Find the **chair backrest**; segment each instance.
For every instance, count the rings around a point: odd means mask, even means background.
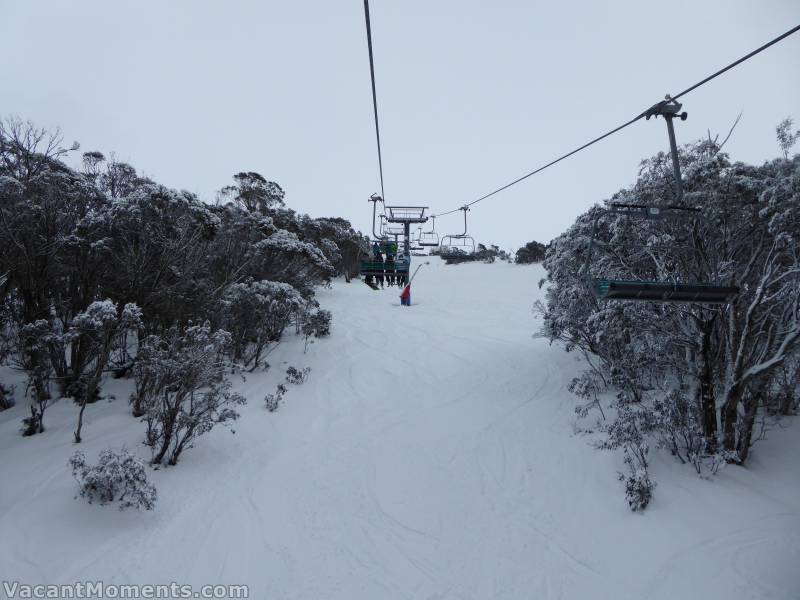
[[[471,254],[475,252],[475,245],[474,240],[471,236],[465,235],[447,235],[442,238],[440,245],[442,249],[441,253],[446,254],[451,253],[456,254],[460,253],[467,254]]]
[[[418,242],[420,246],[439,246],[439,238],[437,232],[421,232]]]

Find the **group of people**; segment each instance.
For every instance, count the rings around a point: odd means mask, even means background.
[[[372,273],[365,273],[365,282],[369,285],[376,284],[383,288],[385,281],[390,286],[397,285],[403,287],[408,281],[409,259],[401,254],[397,255],[397,244],[390,244],[384,248],[386,249],[385,259],[380,245],[376,242],[372,246],[371,269]]]

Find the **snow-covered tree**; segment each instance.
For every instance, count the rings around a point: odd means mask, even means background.
[[[243,283],[231,284],[224,291],[220,305],[222,327],[231,333],[234,359],[242,361],[245,367],[255,370],[260,363],[262,355],[268,344],[278,341],[294,315],[303,309],[306,303],[298,291],[288,284],[270,281],[248,281]]]
[[[257,172],[240,172],[233,176],[235,184],[224,188],[220,191],[220,200],[230,202],[251,213],[257,213],[266,214],[269,209],[284,204],[285,191],[276,183],[267,180]]]
[[[301,330],[304,337],[304,354],[307,350],[308,344],[311,337],[321,338],[330,335],[332,316],[330,311],[321,309],[313,311],[308,311],[303,314],[301,322]]]
[[[545,256],[546,246],[539,242],[533,241],[528,243],[524,246],[518,249],[515,255],[515,262],[518,264],[529,264],[542,262]]]
[[[547,305],[537,307],[543,317],[543,333],[553,341],[563,342],[567,350],[579,350],[586,356],[594,382],[617,389],[617,401],[612,403],[612,419],[619,419],[620,406],[638,406],[654,419],[651,432],[678,457],[697,466],[699,460],[744,462],[755,439],[757,421],[773,403],[770,399],[783,368],[797,353],[800,336],[800,215],[800,157],[779,160],[757,167],[730,162],[713,141],[705,140],[685,147],[681,154],[686,205],[699,208],[701,212],[687,219],[638,220],[593,207],[549,245],[544,264],[548,272]],[[600,301],[589,291],[591,278],[710,282],[739,286],[740,295],[728,306]],[[617,194],[607,202],[637,203],[666,208],[673,202],[670,157],[663,152],[643,162],[636,185]],[[595,244],[590,261],[587,257],[594,232]],[[575,386],[577,392],[585,391],[587,386]]]
[[[234,407],[247,401],[241,396],[230,392],[231,384],[225,378],[226,362],[225,355],[231,343],[230,333],[219,330],[215,331],[207,324],[191,325],[185,328],[173,327],[161,336],[150,336],[141,343],[144,351],[134,370],[138,392],[143,395],[138,401],[147,425],[145,441],[153,450],[152,463],[175,465],[184,450],[193,446],[196,439],[220,424],[229,424],[240,416]]]
[[[776,135],[779,147],[785,159],[789,159],[790,150],[800,138],[800,130],[794,132],[792,131],[793,123],[793,118],[787,117],[778,124],[776,128]]]
[[[71,345],[79,348],[79,352],[73,352],[73,357],[80,357],[79,362],[71,364],[71,371],[78,374],[77,380],[78,386],[73,393],[80,406],[77,427],[74,433],[74,441],[80,444],[84,412],[87,404],[96,399],[103,374],[106,370],[113,350],[119,346],[127,331],[141,327],[141,310],[134,304],[126,304],[121,310],[110,300],[92,302],[87,309],[74,317],[67,335]]]

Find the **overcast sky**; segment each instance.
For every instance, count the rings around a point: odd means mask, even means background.
[[[235,171],[257,171],[285,188],[288,206],[315,216],[344,216],[365,233],[370,229],[369,195],[379,189],[362,0],[250,1],[88,1],[0,0],[0,115],[14,114],[49,127],[61,126],[67,141],[79,140],[82,150],[112,151],[145,174],[170,187],[185,188],[210,201]],[[534,0],[371,0],[387,203],[428,205],[439,212],[470,201],[631,118],[669,93],[681,90],[800,22],[800,0],[711,0],[662,3],[626,2],[538,2]],[[532,239],[547,241],[565,229],[581,211],[634,181],[639,160],[668,146],[665,124],[643,120],[613,137],[479,205],[470,212],[470,230],[477,240],[512,248]],[[726,148],[734,159],[757,163],[777,156],[774,126],[788,115],[800,126],[800,33],[681,99],[690,119],[676,125],[679,143],[728,130],[740,110],[744,117]],[[436,223],[442,232],[459,230],[458,214]]]

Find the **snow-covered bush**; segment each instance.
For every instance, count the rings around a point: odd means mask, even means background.
[[[101,452],[97,465],[90,465],[86,463],[85,455],[81,452],[76,452],[69,460],[73,475],[79,484],[80,496],[86,498],[89,503],[97,502],[102,505],[110,503],[118,503],[120,510],[131,508],[150,510],[154,508],[157,498],[156,488],[149,480],[144,462],[124,448],[117,451],[108,449]]]
[[[162,370],[159,366],[160,362],[163,358],[162,348],[159,343],[160,337],[152,336],[143,339],[138,346],[136,360],[133,365],[132,372],[134,383],[134,390],[129,399],[134,417],[140,417],[144,416],[148,405],[153,398],[157,397],[163,382],[161,378]]]
[[[77,428],[74,433],[74,441],[80,444],[84,412],[87,404],[95,401],[99,396],[100,382],[107,367],[113,351],[122,341],[127,331],[141,326],[142,312],[136,304],[128,303],[120,311],[114,302],[110,300],[92,302],[85,311],[78,313],[73,319],[67,334],[71,347],[71,373],[74,379],[69,390],[80,405]]]
[[[581,418],[588,416],[589,412],[592,408],[596,408],[600,413],[602,418],[605,419],[605,415],[598,396],[600,392],[604,390],[605,384],[599,374],[594,371],[584,371],[580,376],[573,379],[568,386],[569,391],[579,397],[583,401],[575,409],[576,414]]]
[[[766,390],[766,409],[771,415],[786,416],[796,414],[800,408],[800,348],[792,356],[786,359],[777,371],[775,379]]]
[[[327,283],[335,273],[334,268],[316,244],[302,240],[295,232],[279,229],[271,235],[256,243],[252,250],[259,265],[262,276],[260,280],[279,281],[287,283],[307,298],[312,296],[314,286]]]
[[[544,263],[548,273],[547,306],[539,306],[545,337],[563,343],[567,351],[579,350],[606,384],[618,392],[617,400],[610,403],[607,447],[623,448],[637,465],[650,439],[669,450],[677,459],[714,472],[722,461],[744,464],[751,449],[772,422],[794,411],[799,378],[792,370],[793,360],[800,351],[800,257],[795,240],[800,239],[800,155],[755,166],[731,162],[714,140],[704,140],[680,148],[684,177],[684,204],[699,210],[682,218],[638,219],[596,205],[578,217],[570,228],[547,246]],[[739,293],[729,305],[603,301],[592,292],[591,279],[716,283],[738,287]],[[643,162],[636,183],[605,200],[605,204],[642,204],[666,210],[675,202],[669,155],[661,152]],[[583,400],[577,411],[584,416],[595,404],[596,387],[592,381],[578,380],[571,387]],[[640,430],[642,443],[621,442],[632,431],[631,422]],[[637,474],[634,488],[641,489],[644,478]]]
[[[185,328],[173,327],[162,336],[150,336],[141,343],[142,351],[134,372],[137,396],[133,401],[143,413],[143,421],[148,425],[144,442],[153,449],[152,463],[175,465],[183,451],[192,447],[196,439],[220,424],[226,425],[237,419],[239,414],[234,407],[246,403],[245,397],[230,392],[231,384],[225,378],[227,363],[224,354],[230,346],[230,334],[222,330],[213,331],[208,323],[199,326],[191,325]]]
[[[299,385],[305,382],[309,373],[310,373],[311,369],[310,367],[306,367],[300,370],[293,366],[287,367],[286,376],[286,381],[291,384]]]
[[[54,331],[50,323],[42,318],[33,322],[24,324],[19,330],[16,365],[28,374],[27,389],[32,391],[31,416],[23,419],[22,434],[28,436],[44,432],[44,414],[51,401],[50,383],[52,376],[52,368],[51,361],[54,353],[58,354],[63,352],[63,342],[62,337]]]
[[[274,393],[267,394],[265,397],[265,403],[266,407],[269,412],[273,412],[277,411],[283,399],[284,394],[286,393],[287,389],[283,384],[279,384],[276,389]]]
[[[347,282],[359,273],[360,259],[370,253],[368,238],[363,237],[359,232],[355,231],[349,222],[340,218],[323,218],[313,219],[306,217],[300,217],[299,224],[304,239],[314,242],[322,251],[325,256],[336,270],[337,274],[343,274]]]
[[[672,389],[662,396],[656,398],[652,404],[653,428],[657,435],[660,446],[666,448],[683,463],[689,463],[693,465],[699,474],[702,469],[702,458],[713,447],[713,443],[705,437],[701,426],[702,420],[698,404],[694,402],[681,390]]]
[[[13,397],[15,389],[14,386],[5,386],[0,382],[0,411],[10,408],[14,405],[14,397]]]
[[[224,328],[231,333],[234,360],[241,360],[245,367],[252,365],[252,369],[257,368],[264,350],[268,344],[279,340],[294,314],[301,310],[305,303],[300,293],[289,284],[270,281],[249,281],[242,283],[232,284],[226,288],[221,303],[222,323]]]
[[[621,474],[620,479],[626,481],[626,497],[632,510],[643,510],[650,501],[654,485],[649,478],[648,469],[648,463],[649,445],[647,441],[647,436],[653,429],[653,418],[647,409],[639,405],[628,403],[617,405],[617,413],[616,417],[606,430],[607,438],[597,444],[600,449],[616,450],[622,449],[625,463],[629,472],[627,476]]]
[[[57,383],[59,395],[73,396],[83,406],[98,397],[99,376],[110,370],[120,377],[130,372],[134,361],[125,338],[128,333],[165,335],[173,325],[210,321],[215,329],[230,329],[238,359],[257,366],[261,350],[281,336],[288,310],[312,304],[315,287],[326,284],[338,272],[350,276],[358,273],[360,257],[367,248],[366,239],[343,218],[312,219],[284,206],[284,193],[278,184],[254,172],[236,173],[233,186],[223,189],[216,207],[201,201],[190,192],[169,189],[139,174],[133,166],[94,150],[83,153],[83,169],[72,169],[61,159],[70,151],[58,130],[50,131],[13,117],[0,119],[0,302],[0,364],[11,360],[29,376],[23,395],[31,399],[32,409],[23,426],[28,435],[44,431],[45,411],[51,398],[51,383]],[[151,380],[139,377],[132,405],[135,416],[145,415],[144,400],[154,397]],[[127,304],[142,307],[140,327],[129,330],[120,324]],[[81,417],[74,437],[81,438]],[[233,304],[222,311],[222,300]]]
[[[314,337],[318,338],[330,335],[332,316],[330,311],[319,309],[319,310],[306,312],[303,316],[301,329],[304,337],[304,353],[306,352],[310,338]]]
[[[625,496],[631,510],[635,512],[642,511],[648,506],[651,500],[655,483],[650,480],[647,470],[643,468],[634,468],[628,476],[624,476],[625,486]]]

